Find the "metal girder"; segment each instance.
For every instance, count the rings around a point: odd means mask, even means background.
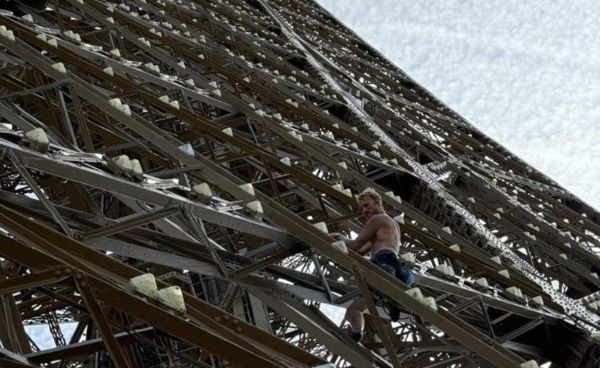
[[[15,368],[30,367],[39,368],[40,366],[36,364],[32,361],[20,355],[0,347],[0,364],[4,367],[11,368]]]
[[[364,352],[357,348],[356,344],[351,344],[347,337],[345,342],[339,342],[339,336],[335,336],[332,324],[326,325],[320,324],[316,315],[307,308],[298,303],[291,304],[290,302],[279,300],[276,297],[268,295],[261,291],[257,290],[250,291],[264,301],[271,308],[275,310],[280,314],[285,315],[302,329],[309,333],[324,344],[348,361],[357,366],[371,366],[372,362]]]
[[[27,353],[31,351],[31,348],[24,328],[22,324],[22,319],[14,299],[12,295],[2,295],[0,298],[0,341],[2,345],[10,349],[16,353]]]
[[[90,288],[88,279],[81,274],[76,274],[75,276],[77,288],[78,288],[94,322],[99,331],[101,336],[114,364],[119,368],[129,367],[131,364],[125,355],[119,343],[111,330],[106,315],[98,303],[92,289]]]
[[[26,358],[35,363],[44,363],[59,360],[63,360],[94,353],[104,349],[103,338],[96,338],[71,344],[67,347],[59,347],[38,352],[27,354]],[[154,329],[151,327],[147,327],[141,329],[119,333],[114,336],[115,339],[120,346],[125,346],[134,343],[139,337],[138,335],[148,337],[152,337],[154,333]]]
[[[90,285],[100,300],[104,301],[146,322],[152,314],[148,310],[163,317],[153,321],[161,329],[192,343],[207,347],[213,352],[227,356],[231,349],[239,351],[239,355],[230,358],[237,362],[262,361],[267,367],[275,364],[269,360],[261,359],[251,351],[263,344],[250,345],[247,341],[239,339],[236,334],[243,333],[247,339],[263,339],[270,340],[270,336],[264,332],[250,325],[245,324],[232,317],[235,333],[231,330],[232,326],[225,326],[213,319],[218,316],[223,319],[227,314],[190,296],[186,300],[190,315],[198,319],[200,323],[225,335],[226,340],[213,333],[202,329],[199,324],[193,327],[184,319],[128,293],[97,278],[98,276],[107,272],[117,272],[118,277],[133,277],[140,272],[89,249],[83,245],[30,222],[27,228],[18,225],[15,219],[23,223],[26,219],[13,216],[12,220],[5,216],[10,210],[5,208],[0,216],[0,222],[3,227],[32,240],[50,254],[63,254],[63,261],[87,275]],[[282,342],[278,344],[276,340],[271,340],[271,346],[287,353],[289,358],[307,360],[315,363],[320,361]],[[0,253],[34,267],[50,262],[38,253],[35,263],[23,254],[11,249],[0,249]],[[51,241],[56,237],[61,238],[62,249],[52,245]],[[75,252],[67,257],[65,252],[67,248]],[[85,259],[93,259],[93,263],[88,263]],[[273,357],[281,354],[273,352]],[[34,253],[32,248],[28,253]],[[43,233],[44,237],[39,236]]]
[[[22,276],[14,278],[0,279],[0,294],[11,294],[22,290],[44,286],[54,284],[63,280],[68,277],[64,272],[65,268],[56,268],[54,269],[44,270],[34,274]]]
[[[0,145],[9,148],[21,158],[24,165],[30,168],[55,175],[59,177],[79,182],[88,186],[114,192],[145,202],[166,207],[174,203],[179,203],[183,207],[189,207],[194,215],[220,225],[228,227],[234,227],[239,230],[271,239],[284,241],[290,238],[282,231],[272,226],[228,213],[218,211],[183,197],[144,187],[132,182],[117,179],[106,174],[81,166],[58,160],[49,159],[34,153],[23,150],[8,142],[0,140]]]
[[[119,233],[128,229],[134,228],[172,215],[180,211],[177,207],[169,207],[160,209],[149,213],[135,216],[124,220],[117,223],[93,230],[87,231],[79,236],[84,240],[88,240],[96,238],[104,237]]]
[[[355,265],[354,270],[363,299],[366,303],[374,324],[375,330],[381,339],[391,361],[393,367],[397,368],[401,367],[401,363],[398,357],[395,344],[392,342],[391,337],[382,322],[380,318],[378,318],[378,313],[372,295],[360,269]]]
[[[36,196],[44,205],[52,215],[52,216],[66,234],[70,236],[72,235],[72,231],[50,201],[48,199],[41,189],[34,180],[23,165],[19,158],[11,152],[9,152],[8,155],[10,159],[14,166],[27,183],[32,189]]]
[[[517,337],[542,324],[544,323],[541,319],[536,319],[522,326],[508,334],[498,337],[497,340],[498,341],[503,344],[504,343],[512,340]]]

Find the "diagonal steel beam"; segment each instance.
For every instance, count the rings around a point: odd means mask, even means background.
[[[54,348],[28,354],[25,355],[26,358],[35,363],[46,363],[58,360],[63,360],[70,359],[74,357],[88,355],[104,349],[104,343],[102,338],[95,338],[93,339],[89,339],[82,342],[75,343],[68,346]],[[137,343],[138,335],[140,335],[147,337],[152,337],[154,334],[154,328],[150,327],[146,327],[136,330],[118,333],[114,335],[115,339],[120,346],[124,346]]]
[[[0,347],[0,366],[8,368],[23,368],[27,367],[32,368],[39,368],[41,367],[34,362],[21,355],[17,354],[2,347]]]
[[[165,218],[177,213],[181,210],[177,207],[168,207],[160,209],[144,214],[136,215],[125,220],[117,222],[113,224],[96,229],[87,231],[78,236],[83,240],[89,240],[97,238],[104,237],[120,233],[136,227],[145,225],[159,219]]]
[[[496,338],[497,341],[502,344],[509,341],[514,339],[544,323],[543,318],[537,318],[525,324],[506,334]]]
[[[12,278],[0,279],[0,294],[10,294],[28,289],[40,287],[54,284],[64,280],[70,276],[65,273],[65,268],[55,268],[28,275]]]
[[[117,368],[126,368],[131,366],[131,364],[121,348],[121,346],[115,337],[108,322],[107,318],[97,301],[97,298],[89,285],[89,281],[83,275],[79,273],[75,275],[75,282],[88,309],[89,313],[92,318],[102,337],[104,344]]]
[[[8,156],[10,160],[15,168],[27,183],[33,191],[37,197],[44,205],[48,211],[49,211],[56,222],[68,236],[72,236],[73,232],[70,228],[65,220],[56,209],[53,204],[46,196],[46,195],[32,177],[22,163],[18,156],[11,151],[8,151]]]
[[[369,289],[369,288],[359,267],[355,265],[354,269],[354,273],[362,295],[362,298],[365,302],[372,318],[375,330],[381,339],[391,361],[393,366],[396,368],[401,368],[401,363],[396,351],[396,347],[392,340],[392,337],[386,329],[381,319],[374,303],[373,296]]]
[[[285,316],[295,324],[313,336],[321,343],[327,346],[332,350],[357,367],[367,367],[372,365],[372,363],[366,354],[362,351],[358,349],[346,338],[347,341],[340,341],[339,337],[332,333],[331,329],[338,329],[330,323],[328,324],[319,323],[319,319],[307,308],[299,303],[290,304],[291,302],[281,300],[258,289],[249,290],[254,294],[271,308],[280,314]]]
[[[156,319],[152,318],[153,325],[198,346],[205,346],[212,351],[240,363],[260,361],[265,367],[274,365],[266,358],[257,357],[266,350],[272,358],[304,362],[311,364],[320,363],[320,359],[224,312],[188,294],[184,294],[189,316],[195,320],[197,324],[190,324],[189,319],[183,319],[160,307],[151,304],[124,291],[119,287],[95,278],[96,284],[93,288],[98,297],[138,319],[146,321],[153,316],[163,316]],[[52,258],[31,248],[26,252],[19,252],[16,248],[2,246],[0,241],[0,253],[11,259],[36,267],[43,265],[56,265],[58,259],[90,277],[107,277],[124,282],[130,278],[140,275],[140,271],[95,251],[76,241],[34,222],[12,210],[0,205],[0,225],[22,238],[26,243],[33,242],[38,247],[52,256]],[[226,315],[238,327],[227,325],[222,322]],[[167,284],[157,279],[158,286],[163,289]],[[206,330],[207,325],[211,330]]]

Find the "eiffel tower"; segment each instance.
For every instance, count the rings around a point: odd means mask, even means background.
[[[600,215],[593,208],[480,132],[311,0],[37,0],[0,2],[0,367],[395,367],[600,367],[600,278]],[[416,287],[408,287],[329,235],[333,231],[353,236],[364,227],[355,196],[367,187],[381,194],[386,212],[398,223],[402,234],[400,258],[416,274]],[[339,316],[357,296],[367,300],[365,337],[357,344],[344,329]],[[401,308],[400,320],[391,322],[382,305],[393,302]]]

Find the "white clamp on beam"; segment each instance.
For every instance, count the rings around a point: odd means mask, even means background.
[[[287,166],[291,166],[291,162],[290,158],[286,156],[286,157],[281,158],[279,161],[283,163],[283,164]]]
[[[434,310],[437,311],[437,305],[434,298],[431,296],[427,296],[429,297],[424,297],[421,302],[425,305]]]
[[[322,133],[321,132],[320,137],[323,139],[330,142],[335,142],[335,138],[334,134],[330,131],[327,131]]]
[[[534,360],[529,360],[531,361],[527,361],[521,364],[520,365],[521,368],[539,368],[539,367],[538,363]]]
[[[538,295],[530,299],[530,305],[534,306],[539,308],[544,306],[543,298],[542,297]]]
[[[414,287],[405,291],[406,294],[415,299],[419,301],[421,301],[423,300],[423,296],[421,291],[418,287]]]
[[[254,197],[255,195],[255,191],[253,185],[250,183],[244,183],[246,184],[241,184],[240,183],[239,188],[248,193]]]
[[[312,225],[322,232],[326,233],[330,232],[328,230],[328,228],[325,222],[317,222],[319,223],[315,223]]]
[[[344,241],[340,240],[339,240],[331,243],[331,246],[335,249],[345,254],[348,254],[348,250],[346,245]]]
[[[15,37],[13,31],[9,29],[8,29],[4,26],[0,26],[0,36],[4,37],[10,40],[11,41],[15,41]]]
[[[140,161],[137,159],[131,159],[130,161],[132,170],[132,174],[135,180],[143,180],[143,170]]]
[[[401,254],[400,257],[400,261],[407,265],[409,265],[411,266],[415,264],[416,259],[414,254],[410,252],[409,252]]]
[[[133,173],[133,169],[132,166],[131,161],[127,155],[121,155],[112,158],[109,162],[109,168],[117,175],[121,175],[125,174],[129,175]]]
[[[291,136],[295,139],[301,142],[303,142],[303,139],[302,134],[299,133],[293,130],[291,130],[286,133]]]
[[[332,185],[332,188],[338,191],[343,192],[344,188],[343,188],[342,184],[336,184]]]
[[[145,274],[141,275],[131,278],[128,282],[128,287],[132,290],[139,293],[154,299],[158,298],[158,291],[156,281],[154,275],[150,273]]]
[[[504,269],[499,271],[498,270],[498,274],[499,274],[504,277],[508,279],[510,278],[510,275],[508,270]]]
[[[454,281],[455,279],[455,273],[453,267],[450,265],[445,264],[441,264],[435,267],[435,271],[439,274],[444,278]]]
[[[500,265],[502,265],[502,262],[499,256],[494,256],[489,259],[496,263]]]
[[[59,62],[54,64],[53,63],[52,67],[59,72],[63,74],[65,74],[67,73],[66,68],[63,63]]]
[[[213,194],[208,183],[201,183],[193,186],[192,187],[192,195],[198,198],[201,202],[206,203],[208,203],[211,199]]]
[[[22,20],[28,23],[34,23],[34,20],[31,14],[26,14],[21,17]]]
[[[489,287],[489,285],[487,279],[483,277],[482,277],[475,280],[472,286],[476,289],[483,291],[487,291]]]
[[[122,101],[118,98],[111,98],[113,99],[109,99],[109,101],[110,105],[114,107],[114,108],[128,116],[131,116],[131,111],[129,105],[125,104],[122,104]]]
[[[257,200],[249,202],[245,206],[246,208],[253,213],[258,216],[260,216],[264,213],[263,210],[261,202]]]
[[[158,298],[160,302],[180,312],[186,313],[186,309],[182,291],[178,286],[171,286],[166,288],[158,290]]]
[[[36,151],[43,153],[47,152],[49,145],[49,140],[47,135],[45,131],[41,128],[36,128],[27,132],[26,132],[24,136],[23,143],[30,148]]]
[[[505,294],[509,299],[514,300],[518,302],[523,303],[525,300],[521,290],[516,287],[512,286],[505,289]]]
[[[115,49],[110,50],[109,52],[112,56],[112,57],[120,59],[121,57],[121,55],[120,50],[115,48]]]

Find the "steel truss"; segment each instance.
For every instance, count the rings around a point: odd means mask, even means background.
[[[600,362],[598,311],[600,307],[600,214],[476,129],[314,3],[294,0],[167,1],[147,0],[53,0],[8,3],[0,18],[0,290],[0,365],[12,367],[309,367],[327,364],[340,367],[518,367],[527,361],[552,362],[552,367],[594,367]],[[422,298],[357,254],[336,246],[328,231],[350,234],[361,230],[355,195],[368,186],[376,189],[403,232],[404,259],[412,260]],[[368,299],[367,332],[363,344],[355,344],[322,305],[345,307],[359,294]],[[134,278],[152,273],[160,290],[176,285],[182,292],[182,305],[132,287]],[[41,349],[26,331],[31,326],[49,328],[55,348]],[[384,300],[396,302],[403,310],[399,323],[391,323],[381,307]],[[62,323],[76,322],[73,335],[65,336]]]

